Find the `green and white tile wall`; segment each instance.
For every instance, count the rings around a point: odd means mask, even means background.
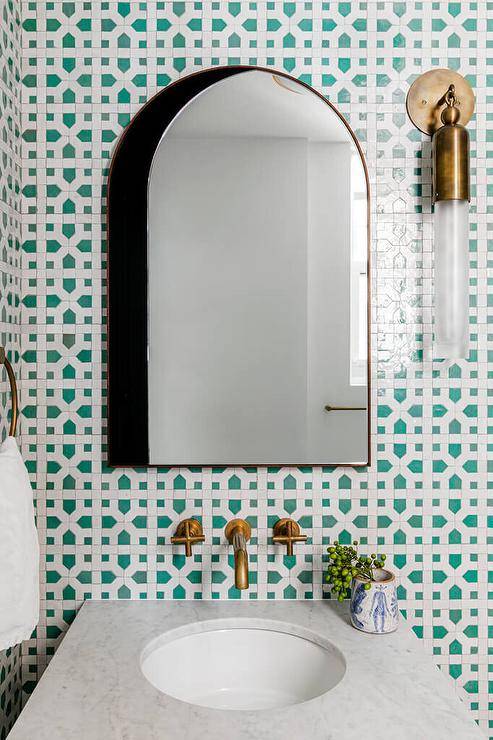
[[[105,2],[22,1],[23,54],[22,85],[22,188],[23,222],[22,367],[23,449],[36,492],[39,532],[43,550],[42,615],[37,636],[23,648],[23,676],[26,692],[32,688],[84,598],[182,599],[235,598],[231,557],[223,543],[223,528],[230,516],[248,516],[256,532],[251,545],[253,584],[241,598],[322,598],[323,552],[328,541],[360,539],[365,546],[390,552],[401,582],[400,593],[405,613],[430,654],[451,678],[486,732],[493,720],[488,696],[493,686],[493,624],[489,602],[492,581],[493,477],[489,438],[493,416],[493,275],[490,254],[493,249],[493,2],[437,1],[269,2]],[[364,471],[339,468],[111,470],[105,466],[105,186],[110,156],[120,133],[142,104],[167,83],[200,68],[231,63],[257,64],[285,70],[325,93],[347,117],[366,150],[372,184],[373,238],[373,467]],[[467,75],[477,92],[477,117],[471,122],[473,197],[471,232],[471,351],[469,360],[455,364],[431,362],[432,240],[429,145],[406,119],[405,98],[410,80],[432,66],[450,66]],[[310,539],[290,559],[266,542],[275,518],[287,513],[299,520]],[[202,518],[208,542],[187,560],[168,544],[177,521],[189,514]]]
[[[20,4],[11,0],[0,0],[0,346],[5,346],[8,351],[9,358],[18,370],[20,350],[21,312],[21,173],[22,168],[21,153],[21,37]],[[0,441],[7,433],[11,402],[4,372],[0,367]]]
[[[20,2],[10,0],[0,0],[0,346],[5,345],[9,351],[9,356],[18,370],[20,343],[21,253],[21,123],[20,109],[21,87],[21,43]],[[20,709],[22,695],[21,648],[17,646],[0,654],[0,740],[4,738],[15,720]],[[10,408],[10,398],[2,369],[0,367],[0,441],[8,432],[7,416]]]

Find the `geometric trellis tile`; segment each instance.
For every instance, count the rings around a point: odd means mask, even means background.
[[[15,721],[20,711],[22,703],[22,669],[21,646],[19,645],[0,653],[0,738],[4,740]]]
[[[0,339],[12,349],[22,393],[21,444],[35,492],[42,557],[42,615],[36,634],[22,647],[22,679],[26,693],[31,691],[84,599],[223,599],[329,598],[323,579],[328,543],[358,539],[364,549],[385,549],[398,575],[401,607],[431,656],[451,678],[485,731],[493,721],[488,696],[491,679],[487,657],[493,647],[488,628],[493,551],[493,467],[489,436],[493,429],[493,323],[491,158],[493,30],[488,23],[492,2],[353,0],[346,2],[161,2],[62,2],[31,0],[20,1],[0,0],[3,27],[0,84]],[[112,150],[131,117],[151,95],[179,77],[210,66],[240,63],[279,68],[311,84],[335,103],[354,128],[367,157],[372,188],[373,465],[367,470],[321,467],[112,470],[106,466],[105,184]],[[479,106],[470,126],[472,154],[470,356],[467,361],[446,364],[430,360],[433,285],[430,145],[406,119],[405,94],[414,77],[434,65],[459,69],[474,85]],[[234,589],[232,557],[222,535],[226,521],[241,514],[252,523],[251,557],[252,587],[244,594]],[[169,543],[178,520],[193,515],[202,521],[207,541],[188,559]],[[0,657],[0,695],[15,716],[19,706],[20,649]],[[271,527],[279,516],[295,517],[309,538],[289,557],[270,541]],[[7,392],[0,385],[0,426],[5,434]]]

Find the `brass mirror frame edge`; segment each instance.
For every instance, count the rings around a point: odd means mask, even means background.
[[[316,95],[336,114],[347,130],[359,154],[365,176],[367,199],[367,399],[367,461],[355,463],[333,463],[329,462],[317,463],[197,463],[183,464],[142,462],[138,463],[112,463],[109,457],[109,444],[107,444],[108,452],[107,466],[117,469],[134,468],[182,468],[239,467],[243,468],[260,467],[346,467],[358,469],[370,467],[372,462],[371,441],[371,276],[371,194],[369,172],[364,152],[350,124],[339,110],[320,92],[307,83],[285,72],[274,68],[254,65],[219,65],[198,70],[175,80],[157,92],[144,103],[135,114],[120,136],[112,155],[107,180],[109,186],[114,162],[124,138],[142,112],[158,97],[192,77],[198,77],[203,74],[223,69],[231,71],[232,75],[255,70],[282,77],[300,85]],[[107,283],[107,295],[109,295],[110,233],[109,219],[111,211],[107,205],[106,215],[107,263],[106,271]],[[110,343],[110,303],[108,299],[107,304],[107,348]],[[110,405],[108,392],[107,415],[107,435],[109,441],[110,432]],[[110,361],[108,348],[107,357],[107,389],[110,384]],[[109,192],[108,187],[107,204]]]

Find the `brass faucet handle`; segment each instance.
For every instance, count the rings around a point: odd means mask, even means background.
[[[171,539],[172,544],[185,544],[185,551],[186,557],[190,557],[192,554],[192,546],[197,543],[205,541],[201,523],[195,519],[191,518],[181,521],[178,525],[175,534]]]
[[[304,542],[307,540],[307,536],[301,533],[299,524],[294,520],[287,518],[282,518],[273,526],[273,542],[279,544],[286,544],[287,548],[287,555],[292,556],[293,554],[293,545],[297,542]]]

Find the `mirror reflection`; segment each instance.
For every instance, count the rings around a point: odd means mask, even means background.
[[[367,325],[368,321],[368,196],[364,165],[355,141],[339,115],[317,93],[290,79],[259,69],[228,77],[207,88],[184,107],[166,131],[154,155],[148,190],[148,391],[149,463],[165,465],[250,464],[365,464],[368,459]]]

